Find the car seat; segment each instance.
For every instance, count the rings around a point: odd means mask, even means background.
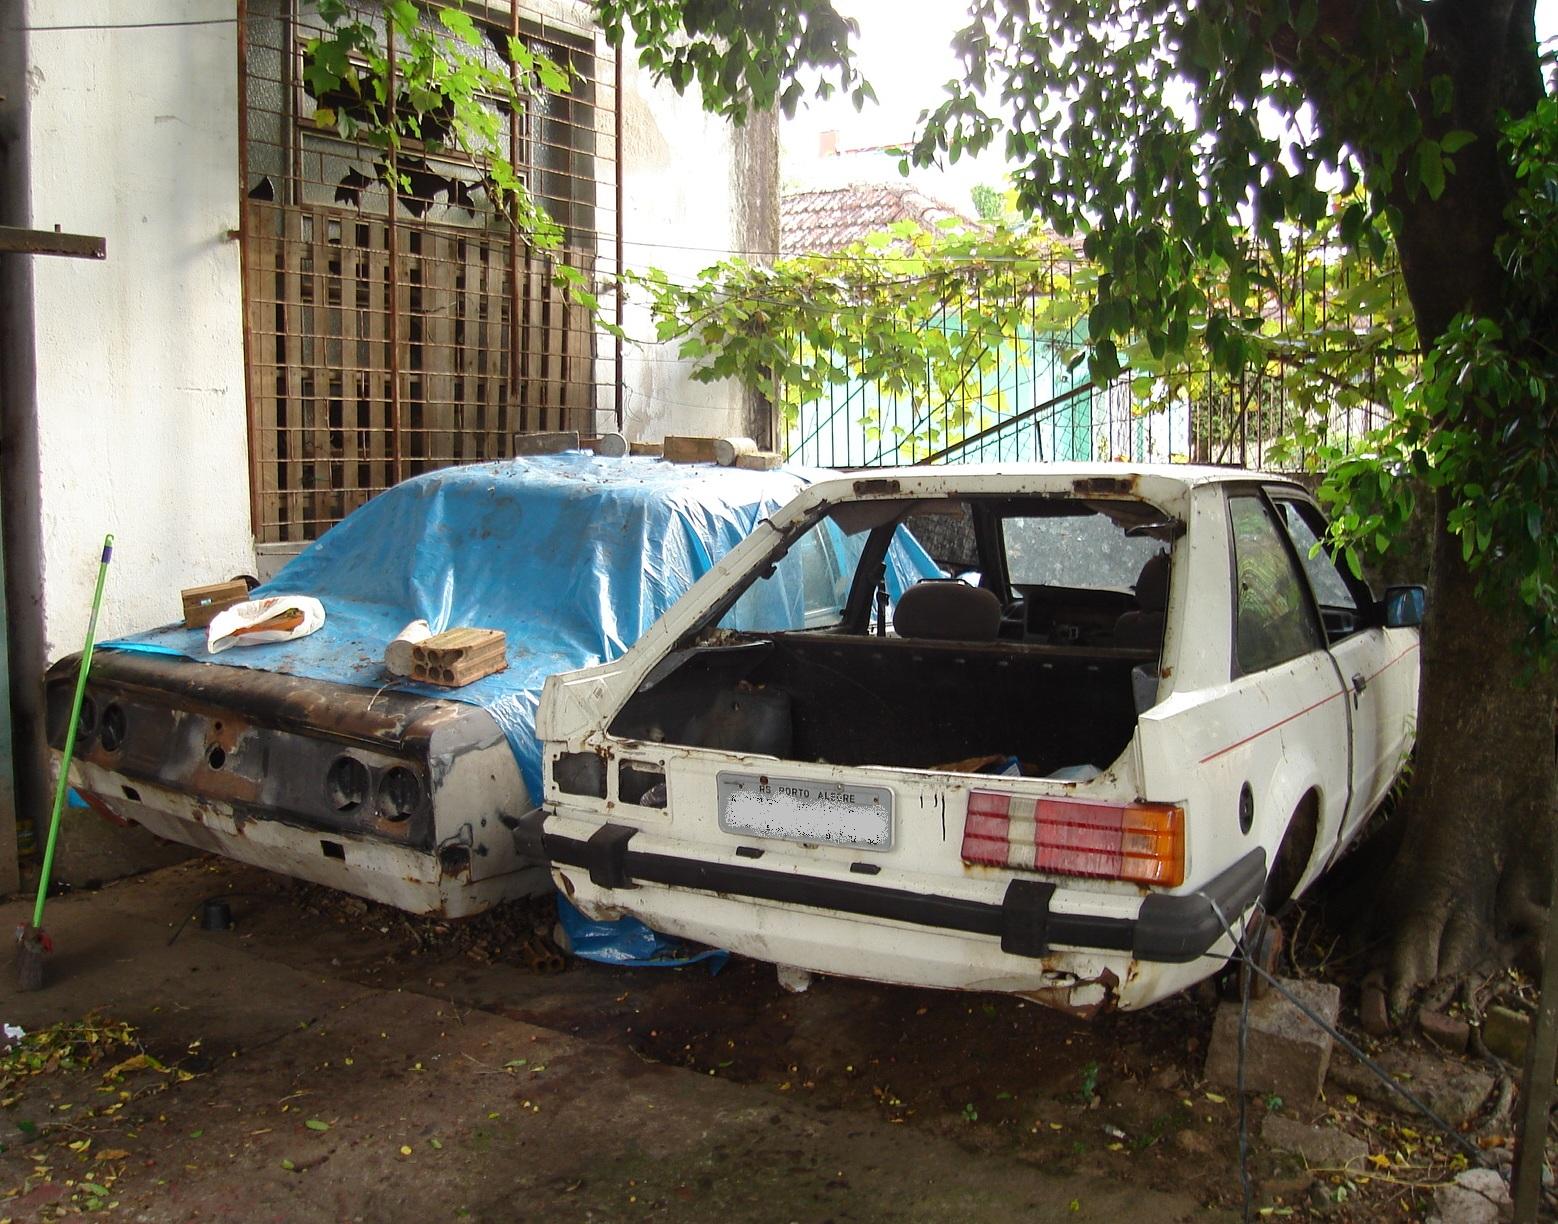
[[[1161,642],[1165,623],[1169,573],[1169,557],[1167,552],[1158,552],[1143,564],[1134,586],[1137,608],[1122,614],[1114,625],[1114,642],[1116,646],[1157,648]]]
[[[992,642],[998,638],[1002,611],[1000,600],[989,590],[969,585],[957,579],[925,579],[911,587],[898,599],[893,618],[893,626],[899,637],[932,640]]]

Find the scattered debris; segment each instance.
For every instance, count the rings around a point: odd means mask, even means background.
[[[381,934],[393,934],[404,941],[405,953],[411,956],[465,957],[483,964],[499,963],[519,966],[535,973],[556,973],[566,969],[566,959],[552,936],[557,920],[555,898],[549,895],[501,904],[472,917],[453,920],[427,915],[416,915],[304,881],[286,881],[286,885],[307,912],[332,919],[340,925],[358,927]]]

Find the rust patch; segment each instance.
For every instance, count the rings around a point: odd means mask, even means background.
[[[856,495],[863,496],[894,494],[900,492],[900,482],[892,479],[873,478],[855,481],[852,487]]]
[[[121,816],[116,812],[104,801],[96,795],[77,788],[77,792],[87,804],[89,808],[111,823],[126,828],[131,827],[133,822]]]
[[[1105,969],[1094,979],[1074,978],[1069,982],[1032,991],[1017,992],[1022,997],[1084,1020],[1091,1020],[1104,1013],[1114,1010],[1117,1004],[1119,980],[1112,970]],[[1073,993],[1093,986],[1102,987],[1102,997],[1091,1003],[1079,1004],[1073,1002]]]
[[[206,748],[218,747],[228,754],[232,754],[236,749],[242,734],[250,728],[245,720],[228,714],[212,722],[206,737]]]
[[[1135,475],[1129,476],[1101,476],[1078,479],[1073,486],[1073,494],[1078,497],[1127,495],[1136,492],[1138,480]]]

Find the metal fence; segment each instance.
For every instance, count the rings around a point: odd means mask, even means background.
[[[775,423],[779,446],[794,462],[844,468],[926,463],[984,463],[1077,460],[1208,463],[1254,467],[1304,467],[1308,457],[1304,440],[1295,440],[1295,426],[1303,421],[1307,438],[1349,447],[1387,419],[1390,385],[1415,363],[1409,329],[1383,344],[1370,318],[1398,322],[1407,314],[1396,278],[1380,267],[1343,260],[1333,247],[1296,245],[1260,306],[1264,329],[1304,346],[1319,374],[1299,375],[1274,356],[1236,377],[1187,365],[1149,375],[1127,372],[1103,386],[1090,383],[1082,355],[1086,327],[1044,324],[1055,285],[1071,282],[1081,257],[1061,252],[1037,278],[995,275],[958,281],[928,326],[955,332],[969,310],[1006,311],[1023,320],[1008,332],[1006,345],[948,393],[911,400],[847,364],[822,397]],[[791,348],[801,361],[827,359],[794,337]]]
[[[566,67],[573,81],[567,94],[536,94],[518,114],[493,102],[511,164],[563,231],[561,251],[537,252],[518,239],[488,197],[486,167],[437,140],[403,139],[393,151],[345,139],[313,118],[320,105],[302,72],[307,43],[320,32],[316,10],[301,0],[247,0],[242,4],[240,149],[244,197],[242,229],[253,523],[260,542],[309,540],[376,493],[409,476],[449,464],[510,456],[516,434],[566,428],[591,433],[621,412],[610,362],[602,360],[591,312],[569,303],[552,278],[554,260],[574,266],[590,283],[615,281],[620,259],[617,75],[614,55],[593,29],[569,27],[509,5],[468,3],[490,67],[515,73],[506,55],[510,35]],[[362,3],[359,16],[377,26],[394,74],[395,44],[378,4]]]

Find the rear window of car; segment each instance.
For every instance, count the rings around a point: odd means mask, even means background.
[[[1124,525],[1097,511],[1081,510],[1075,513],[1026,517],[1008,517],[1001,519],[1009,581],[1014,586],[1043,586],[1064,588],[1130,590],[1146,561],[1163,547],[1162,541],[1145,535],[1127,536]]]

